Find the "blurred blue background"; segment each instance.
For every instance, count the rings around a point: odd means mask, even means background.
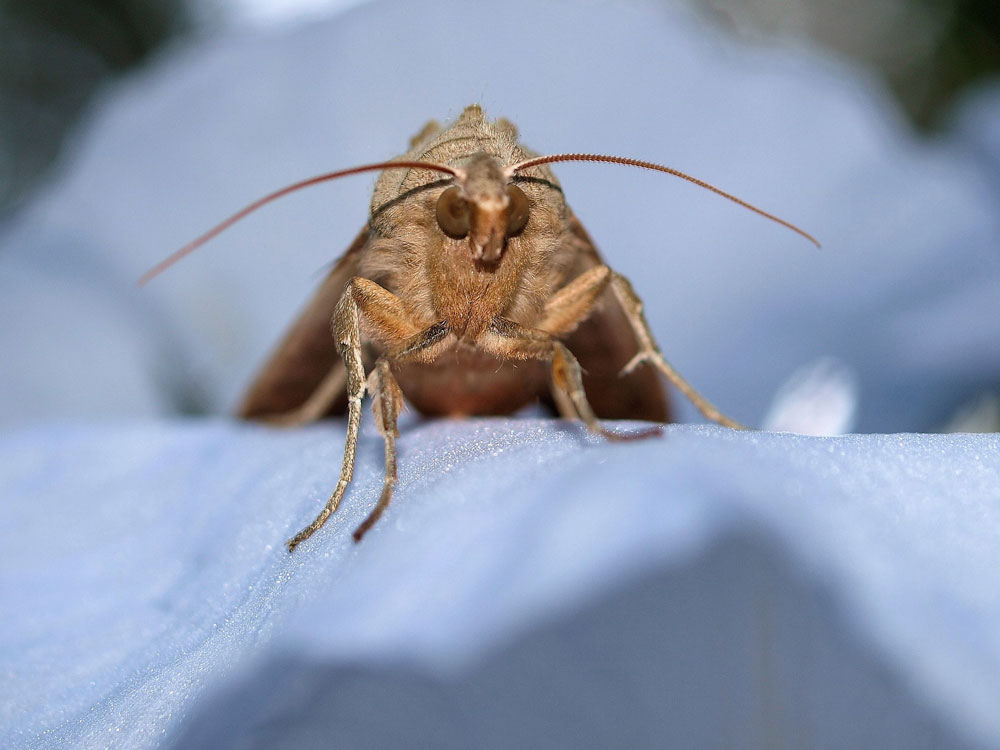
[[[2,0],[0,12],[0,210],[9,210],[27,195],[59,152],[60,146],[95,90],[112,78],[147,62],[157,50],[180,39],[313,21],[366,1],[356,0]],[[923,130],[941,129],[956,101],[967,87],[989,79],[1000,71],[1000,8],[990,0],[875,0],[871,2],[826,3],[821,0],[692,0],[691,4],[706,19],[733,34],[767,46],[795,40],[833,50],[863,65],[890,87],[913,122]]]
[[[477,48],[462,19],[429,30],[431,55],[402,18],[434,15],[393,3],[138,2],[4,3],[5,64],[0,67],[0,206],[0,286],[8,291],[3,308],[23,323],[0,335],[8,357],[0,419],[227,412],[315,282],[317,271],[341,253],[362,222],[371,182],[361,178],[298,195],[233,230],[137,295],[130,282],[146,268],[243,204],[279,186],[317,172],[395,156],[427,119],[448,120],[473,100],[520,125],[525,143],[536,149],[614,152],[670,163],[805,227],[826,244],[821,253],[705,194],[627,170],[564,165],[567,197],[614,268],[650,279],[639,286],[663,348],[686,377],[732,416],[749,424],[802,432],[995,429],[1000,422],[995,200],[998,176],[996,6],[992,3],[887,0],[836,6],[815,2],[706,3],[540,4],[507,41],[487,33]],[[325,34],[374,17],[396,32],[334,49]],[[594,41],[596,19],[619,16],[617,38]],[[664,29],[626,39],[643,13]],[[75,362],[72,382],[56,376],[61,359]],[[300,39],[299,59],[281,49],[284,39]],[[686,403],[680,403],[680,420],[698,418]]]

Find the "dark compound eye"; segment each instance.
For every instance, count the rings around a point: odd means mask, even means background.
[[[529,214],[529,203],[527,197],[520,188],[514,185],[506,185],[506,191],[510,202],[508,212],[508,220],[506,233],[508,237],[513,236],[522,231],[528,222]]]
[[[436,213],[437,221],[442,231],[448,236],[454,239],[461,239],[468,235],[470,227],[470,207],[468,201],[461,196],[461,191],[459,187],[453,186],[444,191],[437,202]]]

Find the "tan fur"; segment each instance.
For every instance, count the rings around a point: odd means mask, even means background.
[[[438,173],[416,169],[383,171],[376,185],[372,201],[373,238],[361,263],[360,275],[373,279],[403,299],[413,317],[428,324],[439,314],[460,328],[481,331],[493,316],[502,314],[530,326],[540,314],[548,297],[568,280],[569,258],[563,258],[568,210],[560,191],[526,180],[518,183],[532,203],[529,225],[520,236],[511,238],[500,267],[486,271],[453,263],[463,241],[442,236],[434,218],[434,205],[447,185]],[[535,155],[517,143],[515,128],[505,121],[489,122],[479,106],[469,106],[449,129],[429,131],[399,160],[421,160],[461,167],[476,152],[488,153],[505,166]],[[527,170],[527,175],[558,184],[548,167]],[[399,201],[403,194],[437,182],[440,186],[414,193],[411,198]]]
[[[621,379],[616,376],[637,350],[628,322],[603,282],[579,295],[580,282],[569,283],[604,264],[568,208],[556,178],[546,165],[521,172],[513,179],[531,203],[528,223],[521,233],[507,239],[499,262],[485,265],[469,261],[466,241],[445,236],[437,224],[434,211],[440,194],[453,182],[437,172],[420,169],[384,170],[373,193],[369,226],[328,278],[314,300],[255,382],[241,409],[242,416],[261,417],[282,413],[276,421],[304,421],[320,413],[343,412],[347,399],[319,384],[343,382],[342,368],[329,375],[336,359],[328,321],[335,303],[353,276],[360,280],[353,293],[363,313],[360,319],[366,368],[381,352],[394,357],[435,324],[444,321],[450,330],[444,340],[393,365],[404,395],[419,410],[428,414],[507,414],[548,393],[548,367],[541,361],[511,362],[511,344],[491,352],[481,337],[499,316],[527,329],[540,328],[555,336],[568,336],[573,349],[580,349],[584,383],[600,416],[666,420],[668,416],[662,388],[654,372],[645,369]],[[472,105],[448,128],[429,121],[411,141],[411,148],[397,160],[433,162],[462,168],[487,154],[503,167],[536,155],[518,142],[517,128],[507,120],[489,121],[480,107]],[[326,347],[310,372],[306,354],[322,344]],[[491,179],[468,189],[489,192]]]
[[[374,189],[369,225],[329,277],[255,383],[241,410],[245,416],[260,416],[279,403],[288,411],[286,422],[303,421],[346,406],[348,432],[340,478],[326,506],[316,519],[289,542],[290,551],[321,527],[338,506],[352,478],[360,425],[360,404],[367,389],[372,394],[377,426],[386,443],[386,469],[382,495],[373,512],[353,535],[358,541],[387,507],[396,481],[396,418],[404,397],[424,414],[508,414],[554,389],[561,414],[580,418],[590,431],[614,440],[658,435],[658,429],[622,434],[604,429],[599,418],[632,418],[667,421],[666,397],[653,369],[630,370],[648,362],[682,388],[709,417],[724,419],[665,362],[642,314],[641,304],[626,280],[604,265],[592,242],[566,205],[560,186],[546,165],[512,171],[508,168],[535,155],[518,143],[516,129],[506,120],[489,122],[479,106],[471,106],[448,128],[430,123],[416,135],[402,161],[436,163],[456,170],[448,180],[430,169],[406,168],[384,170]],[[442,224],[438,225],[437,200],[449,188],[453,191],[442,204]],[[317,343],[330,334],[338,357]],[[309,353],[322,353],[311,368]]]

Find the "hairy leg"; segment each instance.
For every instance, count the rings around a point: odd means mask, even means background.
[[[643,313],[643,304],[627,279],[619,274],[612,272],[611,285],[628,318],[639,343],[639,351],[625,367],[622,373],[627,374],[640,365],[648,363],[655,367],[694,404],[705,417],[722,425],[736,429],[746,429],[743,425],[725,416],[713,405],[696,391],[664,358]]]
[[[603,427],[587,400],[583,386],[581,369],[574,355],[560,342],[547,332],[522,326],[504,318],[496,318],[478,342],[482,347],[496,356],[509,359],[539,359],[551,363],[553,385],[565,398],[559,408],[564,409],[571,405],[573,410],[591,432],[616,441],[638,439],[660,434],[660,427],[633,433],[621,434],[609,431]]]
[[[322,526],[339,505],[353,476],[353,472],[361,417],[361,402],[367,389],[361,351],[361,326],[363,321],[370,336],[386,348],[404,351],[414,358],[441,340],[448,333],[437,324],[424,332],[407,316],[399,299],[383,288],[369,280],[355,276],[349,283],[335,310],[333,320],[333,333],[346,370],[348,401],[348,429],[342,465],[337,485],[323,509],[315,519],[287,543],[290,552]],[[390,451],[387,445],[387,465]],[[394,475],[394,446],[393,442],[393,471]]]
[[[580,275],[555,293],[546,303],[538,328],[556,337],[563,336],[572,332],[585,319],[591,314],[597,301],[610,282],[613,273],[607,266],[597,266]]]
[[[383,358],[378,361],[369,378],[368,389],[373,399],[372,407],[377,429],[385,440],[385,473],[382,493],[375,507],[353,534],[354,542],[359,542],[371,527],[375,524],[389,504],[397,479],[396,451],[395,440],[398,435],[398,415],[404,405],[402,393],[391,371],[388,360]]]

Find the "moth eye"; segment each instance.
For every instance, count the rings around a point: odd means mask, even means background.
[[[529,214],[529,202],[527,197],[521,189],[514,185],[506,185],[506,191],[510,202],[508,212],[508,224],[506,233],[508,237],[515,235],[522,231],[528,222]]]
[[[461,189],[454,185],[443,192],[437,202],[436,213],[437,221],[442,231],[448,236],[454,239],[461,239],[468,235],[470,227],[470,210],[468,201],[461,196]]]

